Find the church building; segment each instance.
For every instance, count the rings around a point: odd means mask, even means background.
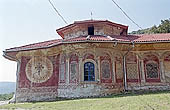
[[[164,34],[131,35],[128,35],[128,26],[116,23],[106,20],[87,20],[83,21],[75,21],[74,23],[58,29],[55,31],[60,35],[62,39],[57,39],[11,48],[7,49],[3,52],[3,56],[9,60],[17,62],[17,81],[15,98],[16,102],[56,100],[58,97],[63,98],[70,98],[93,97],[104,96],[129,90],[170,90],[170,33]]]

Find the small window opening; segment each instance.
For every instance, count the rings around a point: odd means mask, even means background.
[[[90,26],[89,28],[88,26],[88,35],[94,35],[94,26]]]

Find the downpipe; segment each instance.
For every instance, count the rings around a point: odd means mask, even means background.
[[[132,42],[132,47],[130,48],[129,49],[123,56],[123,66],[124,80],[124,92],[127,92],[128,90],[127,77],[126,64],[126,57],[130,51],[134,48],[134,42]]]

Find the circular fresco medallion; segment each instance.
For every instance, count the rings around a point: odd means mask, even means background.
[[[53,66],[51,62],[48,58],[44,57],[34,57],[27,63],[26,68],[25,72],[26,70],[26,75],[27,77],[31,82],[40,83],[47,81],[52,75],[53,71]]]

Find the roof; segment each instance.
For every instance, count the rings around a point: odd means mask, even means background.
[[[159,34],[137,35],[133,35],[121,36],[117,35],[111,36],[92,35],[88,36],[82,36],[74,38],[66,39],[58,39],[47,41],[31,44],[23,46],[17,47],[6,49],[6,52],[13,52],[26,50],[30,50],[43,48],[47,48],[61,44],[69,43],[86,42],[111,42],[128,43],[133,43],[131,42],[138,43],[149,43],[166,42],[170,42],[170,33],[165,33],[167,34]]]
[[[28,50],[42,48],[51,46],[60,42],[61,41],[63,40],[61,39],[54,39],[56,40],[51,40],[37,43],[30,44],[22,46],[11,48],[5,50],[7,51],[15,51]]]
[[[121,27],[127,29],[129,27],[121,24],[120,24],[112,22],[108,20],[95,20],[91,19],[93,20],[89,20],[79,21],[75,21],[74,24],[80,24],[93,23],[103,23],[101,22],[106,23],[107,23],[107,24]]]
[[[106,20],[92,20],[94,19],[90,20],[78,21],[76,21],[73,23],[64,27],[60,28],[56,30],[59,35],[63,38],[64,38],[63,31],[69,29],[70,29],[76,26],[83,24],[93,24],[104,23],[110,25],[115,26],[126,29],[127,31],[128,28],[129,27],[121,24],[116,23]]]
[[[140,36],[136,39],[133,40],[136,42],[151,42],[149,41],[153,42],[157,42],[166,41],[170,41],[170,33],[165,33],[163,34],[155,34],[141,35],[137,35]]]

